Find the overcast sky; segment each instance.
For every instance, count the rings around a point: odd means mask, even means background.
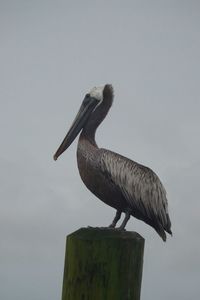
[[[77,140],[57,162],[53,161],[52,156],[70,126],[84,96],[93,86],[112,82],[115,90],[115,101],[109,114],[99,129],[97,135],[98,145],[124,155],[150,167],[159,175],[167,190],[173,234],[165,244],[151,227],[133,218],[129,222],[126,229],[139,232],[146,239],[144,262],[143,280],[141,300],[168,299],[185,300],[198,298],[200,293],[199,279],[200,275],[200,205],[199,200],[200,138],[200,3],[196,1],[148,1],[103,1],[58,1],[0,0],[0,133],[1,139],[0,162],[0,204],[0,300],[58,300],[61,296],[66,235],[84,226],[104,226],[110,223],[114,215],[114,210],[100,201],[88,191],[81,181],[78,173],[76,161]]]

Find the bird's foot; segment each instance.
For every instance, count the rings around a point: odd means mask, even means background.
[[[87,228],[91,229],[92,228],[102,230],[109,230],[107,229],[113,230],[114,229],[115,231],[116,228],[110,226],[106,227],[97,227],[87,226]]]
[[[98,228],[104,230],[107,229],[115,229],[112,227],[108,226],[106,227],[100,227]]]
[[[116,230],[121,231],[126,231],[126,229],[120,226],[120,227],[115,228]]]
[[[108,228],[113,229],[115,229],[116,224],[113,224],[113,223],[109,225]]]

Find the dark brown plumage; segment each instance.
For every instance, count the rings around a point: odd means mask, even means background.
[[[82,130],[79,139],[77,151],[77,160],[80,175],[84,183],[90,191],[105,203],[117,210],[116,215],[110,227],[115,227],[123,211],[125,214],[125,218],[119,229],[124,229],[129,218],[133,216],[145,222],[154,228],[164,241],[166,240],[166,232],[171,233],[171,224],[168,212],[168,206],[165,189],[158,177],[151,169],[118,154],[98,147],[95,140],[95,133],[97,128],[104,119],[112,104],[113,100],[113,89],[111,85],[106,85],[101,88],[93,88],[90,93],[86,95],[78,114],[68,133],[63,142],[55,154],[54,159],[67,149],[79,132]]]

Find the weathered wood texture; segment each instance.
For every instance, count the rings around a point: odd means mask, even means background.
[[[65,261],[62,296],[62,300],[139,300],[140,296],[143,262],[144,240],[140,235],[134,232],[120,231],[107,229],[89,228],[83,228],[67,236],[66,254]]]

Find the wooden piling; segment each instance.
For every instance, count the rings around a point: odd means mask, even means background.
[[[140,235],[135,232],[121,231],[111,229],[89,228],[82,228],[67,237],[66,251],[64,273],[63,283],[62,300],[139,300],[140,296],[143,262],[144,240]]]

